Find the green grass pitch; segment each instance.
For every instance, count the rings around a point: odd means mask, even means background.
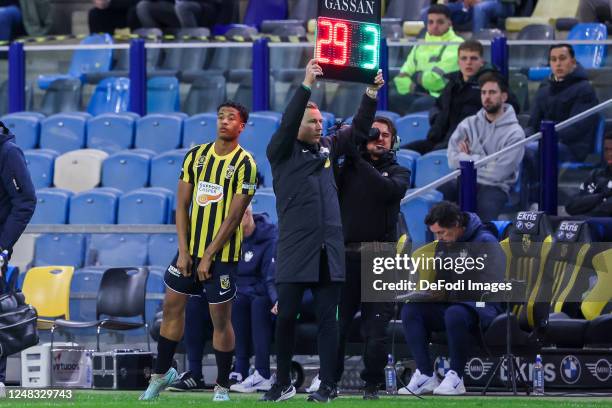
[[[54,400],[24,400],[6,399],[0,400],[0,406],[27,407],[57,406],[62,407],[94,407],[98,408],[129,407],[160,407],[183,408],[194,406],[222,406],[244,408],[257,407],[262,408],[268,406],[293,408],[304,407],[314,407],[313,403],[306,402],[306,394],[299,394],[291,400],[280,403],[265,403],[257,401],[261,394],[255,395],[241,395],[231,394],[232,401],[228,403],[215,403],[211,401],[212,396],[211,392],[199,393],[175,393],[165,392],[155,401],[148,402],[138,401],[139,392],[121,391],[74,391],[72,400],[68,401]],[[507,408],[531,407],[554,408],[589,408],[612,407],[612,398],[594,397],[476,397],[471,396],[453,397],[438,397],[426,396],[424,400],[419,400],[413,397],[389,397],[383,396],[377,401],[363,401],[359,395],[341,396],[332,402],[331,406],[341,408],[375,407],[420,408]]]

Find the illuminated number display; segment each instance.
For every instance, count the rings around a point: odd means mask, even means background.
[[[379,67],[380,55],[380,26],[377,24],[319,17],[317,23],[317,32],[315,50],[315,56],[321,64],[339,68],[343,67],[376,72]],[[324,67],[325,76],[330,77],[328,73],[329,69]],[[338,79],[342,79],[340,75],[330,75]],[[374,77],[370,74],[365,74],[369,76]]]

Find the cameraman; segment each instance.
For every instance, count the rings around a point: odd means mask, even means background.
[[[25,229],[33,214],[36,204],[36,198],[31,178],[22,151],[15,143],[15,137],[4,124],[0,122],[1,133],[0,138],[0,272],[0,293],[4,293],[7,289],[5,280],[8,263],[14,246]],[[1,356],[0,361],[0,397],[5,395],[6,356]]]
[[[366,382],[363,399],[378,399],[379,386],[384,383],[384,369],[387,359],[387,326],[393,315],[393,304],[381,302],[361,302],[361,252],[362,243],[382,242],[388,243],[397,241],[397,225],[400,208],[400,202],[410,185],[410,171],[397,163],[395,151],[399,145],[396,129],[392,121],[385,117],[375,117],[369,137],[361,146],[351,146],[346,155],[338,157],[334,163],[339,191],[339,199],[346,252],[346,282],[342,290],[339,311],[339,348],[335,381],[340,381],[344,370],[344,354],[347,337],[356,311],[361,310],[362,332],[365,338],[363,361],[365,367],[360,376]]]

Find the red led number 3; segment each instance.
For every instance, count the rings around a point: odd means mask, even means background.
[[[316,58],[322,63],[331,63],[335,65],[346,65],[348,58],[348,41],[349,29],[346,23],[340,21],[333,23],[329,20],[323,19],[319,19],[318,32],[319,37],[317,42],[316,53]],[[332,61],[331,57],[334,57]]]

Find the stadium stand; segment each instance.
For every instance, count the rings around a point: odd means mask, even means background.
[[[134,144],[135,124],[139,117],[138,115],[131,112],[125,112],[121,113],[104,113],[91,118],[87,123],[87,148],[102,150],[110,154],[112,154],[122,150],[131,148]]]
[[[149,149],[157,153],[161,153],[165,151],[180,148],[182,143],[183,119],[187,116],[182,113],[162,114],[161,113],[148,115],[138,120],[135,139],[135,148]]]
[[[103,186],[116,188],[124,192],[128,192],[140,188],[148,186],[151,164],[151,159],[156,153],[145,149],[135,149],[133,150],[124,150],[116,153],[106,158],[102,165],[102,176],[101,181]],[[129,178],[125,176],[129,174]]]
[[[32,224],[66,224],[68,219],[70,199],[73,193],[70,191],[58,188],[44,188],[36,192],[37,198],[37,203],[35,211],[31,221]]]
[[[94,149],[81,149],[68,152],[58,156],[55,160],[54,175],[53,182],[56,187],[66,189],[75,192],[79,192],[91,189],[99,185],[101,180],[102,166],[103,162],[109,156],[106,152]]]
[[[46,149],[38,149],[34,150],[27,150],[23,152],[26,160],[26,163],[30,171],[35,189],[40,189],[50,187],[53,181],[54,163],[58,154],[54,150]]]
[[[91,115],[84,113],[62,113],[55,114],[42,120],[41,124],[40,147],[54,150],[61,154],[73,150],[84,148],[86,141],[86,124]]]
[[[96,189],[85,191],[74,195],[70,198],[69,223],[72,224],[116,224],[117,220],[117,215],[118,199],[122,191],[111,188],[96,188]]]

